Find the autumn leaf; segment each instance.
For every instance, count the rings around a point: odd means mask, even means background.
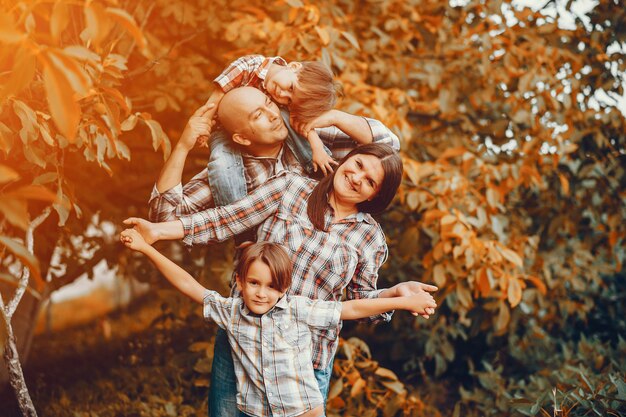
[[[43,75],[44,83],[47,95],[48,105],[50,113],[56,126],[71,144],[75,141],[77,131],[81,116],[81,109],[75,97],[73,88],[63,72],[60,71],[48,61],[43,61],[45,62]]]
[[[42,282],[40,273],[39,264],[38,260],[20,243],[6,236],[0,235],[0,245],[2,245],[15,255],[25,266],[29,268],[33,277],[37,281]]]

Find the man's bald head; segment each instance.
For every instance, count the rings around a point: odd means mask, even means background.
[[[260,100],[265,101],[265,95],[258,89],[251,87],[239,87],[231,90],[224,95],[220,101],[218,109],[218,115],[220,123],[226,130],[232,134],[237,133],[241,133],[242,127],[243,129],[247,123],[242,123],[243,119],[247,117],[250,112],[253,108],[250,104]]]
[[[287,136],[288,132],[277,105],[261,91],[252,87],[240,87],[231,90],[224,95],[220,101],[218,109],[218,115],[221,125],[232,135],[232,139],[240,145],[247,146],[249,152],[261,155],[267,152],[273,152],[282,145]]]

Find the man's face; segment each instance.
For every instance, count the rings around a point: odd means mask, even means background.
[[[251,89],[245,95],[240,98],[241,116],[241,128],[236,131],[246,139],[251,147],[271,147],[280,144],[286,139],[288,132],[280,113],[278,106],[267,96],[259,90]]]
[[[270,268],[263,262],[259,260],[254,260],[249,267],[245,277],[241,277],[237,276],[237,286],[240,291],[245,304],[251,312],[261,315],[273,308],[278,301],[285,293],[280,291],[274,287]]]

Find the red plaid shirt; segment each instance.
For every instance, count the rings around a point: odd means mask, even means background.
[[[155,222],[161,222],[174,220],[184,215],[191,214],[215,206],[208,181],[208,170],[204,169],[190,180],[184,187],[180,184],[162,193],[158,192],[155,184],[149,203],[149,220]],[[264,183],[271,177],[282,170],[286,170],[304,175],[304,170],[294,155],[287,146],[284,146],[277,158],[265,157],[256,157],[250,154],[242,153],[247,192],[252,191]],[[316,129],[322,141],[331,151],[334,159],[340,160],[357,145],[350,137],[334,126]],[[389,130],[384,124],[377,120],[368,118],[364,118],[370,127],[374,142],[387,144],[397,150],[401,147],[398,137]]]
[[[347,299],[376,298],[380,292],[376,287],[379,267],[385,262],[388,252],[384,234],[378,223],[368,214],[358,213],[333,223],[333,208],[328,204],[325,214],[325,231],[315,229],[307,216],[307,200],[317,181],[292,173],[284,172],[269,180],[246,197],[231,205],[210,209],[188,216],[181,217],[185,232],[184,243],[191,245],[226,240],[245,231],[260,225],[257,234],[257,241],[270,241],[283,244],[290,254],[293,262],[293,281],[289,293],[293,295],[300,295],[313,299],[340,301],[345,290]],[[315,369],[326,369],[336,350],[341,323],[335,327],[314,332],[312,336],[312,358]],[[378,320],[390,320],[391,314],[387,313],[371,319]]]
[[[264,90],[263,83],[271,63],[287,66],[287,62],[282,57],[265,57],[261,55],[247,55],[239,58],[231,63],[214,81],[222,90],[225,93],[236,87],[249,86]]]

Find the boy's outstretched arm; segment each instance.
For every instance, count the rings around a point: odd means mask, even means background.
[[[138,231],[134,229],[126,229],[120,234],[120,239],[127,247],[140,252],[147,256],[172,285],[181,292],[200,304],[204,302],[204,295],[206,288],[201,285],[188,273],[154,248],[146,242]]]
[[[378,315],[393,310],[402,310],[415,311],[422,314],[426,308],[434,309],[437,305],[433,297],[428,293],[424,292],[408,296],[385,298],[361,299],[349,300],[342,303],[341,319],[345,320],[360,319]]]

